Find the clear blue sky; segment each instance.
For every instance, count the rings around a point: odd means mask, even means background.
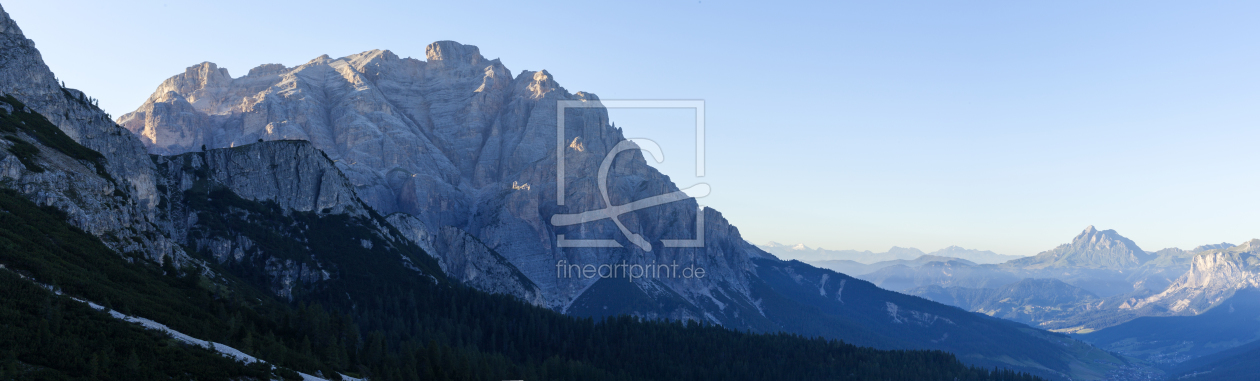
[[[701,203],[719,208],[754,244],[775,241],[836,249],[883,250],[895,245],[934,250],[951,244],[1027,256],[1067,241],[1087,225],[1115,229],[1148,250],[1260,238],[1260,155],[1260,6],[1253,2],[868,1],[799,3],[697,1],[613,3],[410,2],[136,1],[108,5],[97,1],[20,0],[2,2],[61,79],[95,97],[116,117],[137,107],[162,80],[202,61],[214,61],[238,76],[260,63],[300,64],[324,53],[337,57],[379,47],[422,59],[427,43],[448,39],[479,46],[485,56],[501,58],[512,71],[546,69],[569,91],[591,91],[606,99],[704,99],[707,103],[707,176],[714,192]],[[647,120],[677,119],[677,115],[647,118],[616,114],[613,118],[633,136],[682,136]],[[695,181],[667,166],[683,187]],[[671,145],[665,144],[668,164],[691,153],[670,156]]]

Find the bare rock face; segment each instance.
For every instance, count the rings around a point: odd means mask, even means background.
[[[546,305],[562,311],[600,279],[556,276],[558,262],[583,265],[672,263],[706,267],[705,278],[663,278],[635,283],[631,292],[658,293],[663,290],[680,295],[690,306],[640,312],[645,316],[677,316],[723,322],[757,310],[724,309],[723,297],[749,301],[750,258],[762,255],[715,211],[701,209],[690,199],[623,214],[619,218],[629,231],[640,234],[652,244],[649,252],[632,245],[610,219],[559,228],[551,224],[552,215],[606,208],[595,178],[604,156],[625,137],[611,124],[603,107],[572,109],[566,113],[563,136],[557,136],[557,100],[600,102],[594,94],[567,91],[546,71],[524,71],[514,76],[498,59],[485,59],[476,47],[443,40],[427,46],[425,60],[401,58],[388,51],[375,50],[341,58],[322,56],[293,68],[265,64],[236,79],[210,62],[196,65],[162,83],[146,103],[117,121],[137,135],[152,154],[174,154],[208,148],[223,148],[264,140],[307,140],[333,160],[365,202],[383,214],[403,213],[414,217],[415,236],[433,247],[454,278],[467,282],[520,271],[530,282],[478,286],[498,289],[525,288],[511,292],[525,300],[535,300],[528,283],[538,286]],[[669,179],[647,165],[640,153],[630,151],[616,157],[607,186],[613,206],[679,190]],[[565,155],[565,206],[557,205],[556,139],[584,141],[583,150],[571,149]],[[570,239],[616,239],[623,248],[560,248],[556,243],[559,233]],[[665,248],[661,239],[694,239],[698,214],[703,213],[704,248]],[[487,253],[498,253],[514,268],[496,267],[496,257]]]
[[[1199,253],[1192,258],[1190,270],[1180,277],[1161,293],[1133,303],[1125,309],[1140,309],[1146,307],[1154,307],[1175,315],[1196,315],[1205,311],[1234,295],[1237,290],[1260,287],[1260,240],[1254,239],[1241,245],[1226,249],[1214,249]]]
[[[285,209],[361,216],[367,213],[355,196],[353,187],[322,153],[305,141],[278,141],[267,144],[255,144],[227,149],[209,150],[204,156],[204,163],[193,164],[197,169],[203,164],[210,180],[225,186],[234,193],[244,198],[257,201],[273,201]]]
[[[514,295],[531,304],[543,306],[547,305],[543,291],[505,258],[487,246],[475,237],[460,229],[451,226],[443,227],[433,235],[416,217],[403,213],[396,213],[387,217],[388,222],[398,229],[402,235],[414,242],[435,258],[444,273],[453,278],[461,280],[465,284],[487,292]]]
[[[41,144],[29,134],[19,132],[21,139],[41,147],[38,161],[47,171],[33,171],[13,161],[5,161],[4,177],[16,188],[41,205],[52,205],[68,213],[72,224],[102,239],[107,245],[121,252],[140,252],[155,260],[171,257],[181,260],[187,259],[181,248],[156,232],[160,223],[154,209],[158,202],[152,163],[140,140],[117,125],[87,97],[80,91],[63,87],[43,61],[32,40],[26,39],[19,26],[0,8],[0,95],[10,95],[23,105],[7,105],[8,112],[26,112],[38,114],[75,142],[102,155],[101,171],[95,171],[96,163],[73,157]]]

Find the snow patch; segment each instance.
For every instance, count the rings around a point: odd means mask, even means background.
[[[821,296],[826,297],[825,285],[829,277],[829,274],[828,274],[823,273],[821,277],[819,284],[819,291]]]

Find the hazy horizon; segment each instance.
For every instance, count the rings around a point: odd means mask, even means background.
[[[1260,29],[1250,18],[1260,4],[1144,2],[1089,4],[922,3],[914,6],[881,3],[781,4],[770,10],[750,3],[664,2],[625,5],[561,3],[524,8],[508,3],[268,3],[227,1],[212,6],[190,2],[143,1],[124,4],[25,1],[5,3],[5,9],[37,45],[50,67],[70,87],[83,90],[115,117],[134,110],[165,79],[203,61],[215,62],[237,78],[261,63],[298,65],[325,53],[336,58],[372,49],[390,49],[400,56],[423,58],[425,45],[442,39],[478,46],[487,58],[500,58],[511,71],[547,69],[569,92],[590,91],[605,99],[703,99],[706,103],[706,176],[699,180],[686,172],[690,161],[669,161],[660,168],[682,187],[704,180],[713,190],[701,203],[718,209],[751,243],[777,242],[838,250],[883,251],[890,247],[941,248],[953,245],[1011,255],[1033,255],[1069,241],[1086,226],[1113,229],[1149,251],[1224,242],[1238,243],[1260,236],[1249,215],[1260,208],[1253,190],[1260,184],[1247,143],[1260,139],[1260,74],[1254,70],[1260,60],[1253,38]],[[691,122],[685,114],[641,115],[613,110],[613,121],[630,136],[659,138],[670,160],[689,158],[681,125]],[[215,20],[231,20],[234,27],[222,27]]]

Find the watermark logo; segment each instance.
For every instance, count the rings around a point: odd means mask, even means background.
[[[565,260],[558,260],[557,265],[557,278],[568,278],[593,279],[597,277],[602,279],[617,278],[623,278],[632,283],[637,279],[654,279],[671,278],[694,279],[705,278],[706,270],[702,267],[693,264],[683,267],[674,261],[670,264],[653,262],[647,265],[627,263],[624,259],[621,263],[591,264],[579,264],[569,263]]]
[[[617,154],[629,150],[640,150],[646,152],[659,164],[664,160],[663,152],[657,143],[649,139],[629,139],[614,146],[605,156],[598,171],[596,181],[606,208],[571,214],[558,214],[553,216],[551,221],[554,226],[571,226],[610,218],[626,238],[636,246],[645,251],[651,251],[651,244],[641,235],[630,231],[617,217],[623,214],[646,208],[707,195],[710,189],[707,183],[699,183],[683,190],[650,197],[620,205],[612,205],[607,188],[609,170]],[[567,147],[581,153],[585,148],[576,136],[571,141],[565,137],[565,113],[566,109],[605,108],[654,109],[691,109],[695,111],[696,131],[696,177],[704,177],[704,100],[605,100],[595,101],[573,100],[557,101],[557,205],[565,205],[565,153]],[[695,239],[660,239],[663,247],[704,247],[704,211],[697,211]],[[557,234],[558,247],[625,247],[613,239],[566,239],[563,234]]]

